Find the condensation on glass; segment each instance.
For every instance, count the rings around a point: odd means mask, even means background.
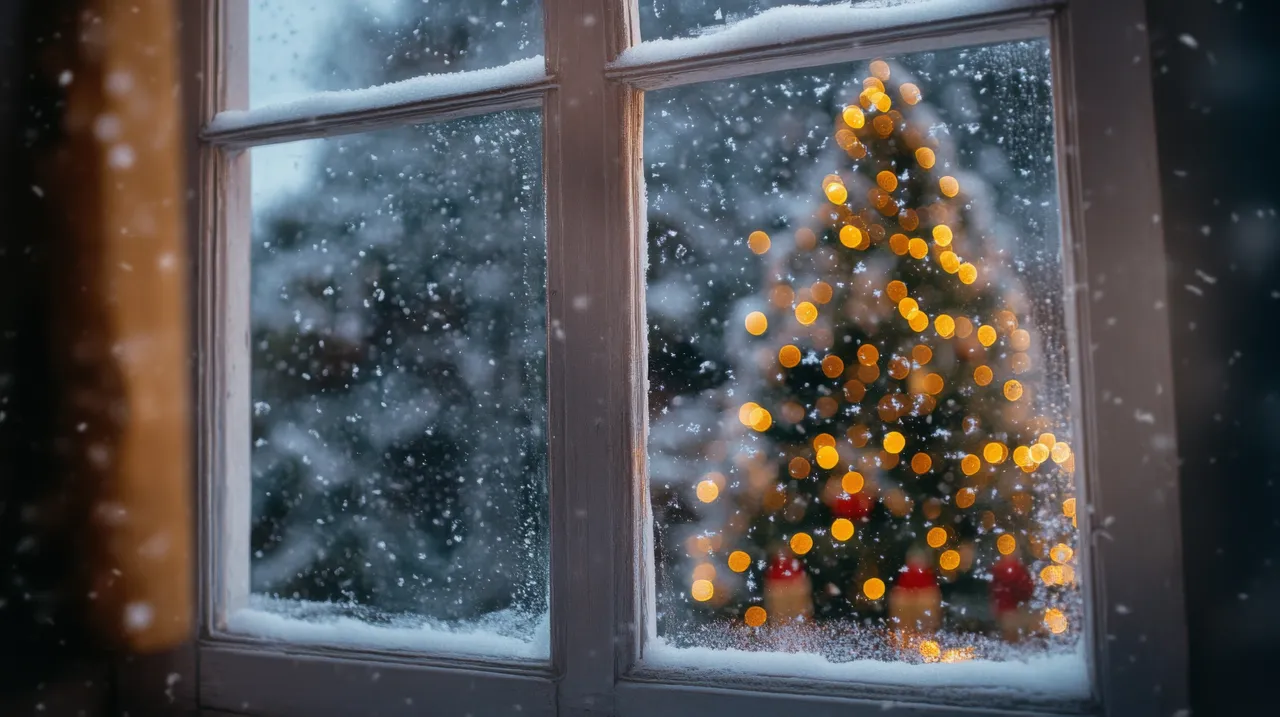
[[[503,0],[499,2],[476,2],[472,0],[362,0],[358,2],[335,2],[331,0],[249,0],[250,107],[294,100],[318,91],[364,88],[424,75],[490,68],[543,53],[543,12],[540,0]]]
[[[541,159],[541,119],[537,111],[513,111],[460,120],[252,149],[253,195],[251,333],[252,449],[251,607],[228,618],[232,630],[288,640],[536,657],[547,655],[548,566],[545,332],[546,257]]]
[[[1058,693],[1088,692],[1082,641],[1084,622],[1074,488],[1078,446],[1071,401],[1065,276],[1056,173],[1049,44],[1038,40],[909,55],[658,91],[646,95],[645,164],[648,204],[649,471],[655,528],[657,630],[647,660],[831,678],[933,684],[1000,684]]]
[[[639,10],[641,37],[647,39],[670,38],[705,34],[772,9],[782,7],[790,8],[812,6],[849,6],[874,9],[904,6],[919,3],[926,0],[640,0]]]

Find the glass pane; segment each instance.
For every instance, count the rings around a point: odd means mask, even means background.
[[[1080,645],[1083,622],[1073,491],[1076,441],[1072,426],[1062,240],[1060,235],[1048,42],[1034,41],[927,53],[673,89],[646,94],[645,157],[648,187],[649,457],[656,540],[658,638],[646,659],[838,678],[930,684],[994,682],[1063,693],[1088,690]]]
[[[357,2],[334,2],[330,0],[251,0],[249,13],[250,107],[289,101],[317,91],[353,89],[378,85],[422,75],[488,68],[539,55],[544,51],[541,0],[503,0],[499,2],[476,2],[472,0],[364,0]]]
[[[699,35],[777,7],[792,6],[845,5],[879,7],[910,4],[920,0],[679,0],[640,0],[640,20],[641,36],[644,40]]]
[[[547,560],[545,330],[546,264],[539,113],[516,111],[469,119],[254,149],[252,283],[252,605],[230,619],[231,629],[292,640],[532,656],[547,656],[548,564]]]

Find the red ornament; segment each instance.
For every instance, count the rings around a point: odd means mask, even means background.
[[[937,587],[938,583],[932,570],[923,563],[911,561],[899,575],[894,586],[908,589],[916,589]]]
[[[804,577],[805,573],[803,565],[800,560],[793,556],[784,553],[780,553],[771,560],[766,572],[766,579],[770,581],[786,581]]]
[[[872,498],[862,491],[852,495],[843,493],[834,499],[831,505],[832,512],[838,517],[853,520],[862,520],[868,516],[874,504]]]
[[[1028,570],[1015,556],[1006,556],[998,561],[992,570],[992,578],[990,592],[995,613],[999,614],[1014,610],[1022,603],[1030,599],[1034,591],[1034,583]]]
[[[927,564],[916,558],[909,558],[906,567],[899,573],[889,597],[889,616],[895,628],[911,633],[927,633],[936,631],[941,625],[942,618],[941,605],[941,593],[936,577]]]

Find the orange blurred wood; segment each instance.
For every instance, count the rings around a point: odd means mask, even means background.
[[[66,231],[54,299],[57,319],[54,335],[65,462],[84,503],[87,598],[93,625],[107,644],[139,652],[163,651],[190,638],[194,617],[191,426],[188,283],[184,214],[183,131],[175,7],[171,0],[83,0],[78,18],[80,41],[62,77],[67,89],[63,144],[54,151],[49,173]]]

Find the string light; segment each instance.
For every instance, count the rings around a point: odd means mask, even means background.
[[[748,246],[755,254],[760,255],[764,254],[770,249],[771,241],[768,235],[761,231],[755,231],[750,234],[748,238]]]
[[[879,600],[885,593],[885,584],[880,578],[870,578],[863,583],[863,593],[869,600]]]

